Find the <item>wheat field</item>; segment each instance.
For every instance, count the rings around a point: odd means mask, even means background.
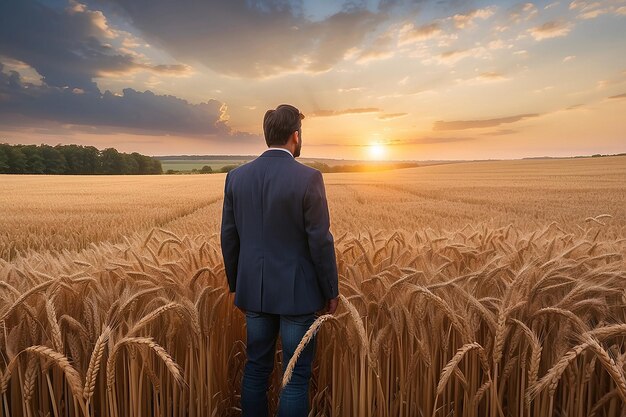
[[[320,317],[309,331],[319,337],[311,387],[311,416],[626,416],[626,156],[576,159],[468,162],[372,173],[324,174],[337,255],[341,298],[336,315]],[[205,176],[96,177],[42,176],[0,176],[0,416],[238,416],[239,391],[245,357],[245,320],[228,292],[219,244],[219,234],[224,174]],[[269,399],[274,412],[283,382],[279,341]]]

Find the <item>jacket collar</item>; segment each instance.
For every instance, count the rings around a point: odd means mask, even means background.
[[[260,156],[263,157],[273,157],[292,158],[293,160],[293,155],[285,151],[273,148],[270,148],[263,152]]]

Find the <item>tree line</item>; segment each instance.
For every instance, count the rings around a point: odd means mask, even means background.
[[[119,152],[114,148],[108,148],[100,150],[92,146],[85,146],[72,144],[68,145],[60,145],[53,146],[44,144],[38,145],[11,145],[3,142],[0,146],[0,174],[75,174],[80,175],[103,174],[107,175],[116,174],[163,174],[161,162],[155,158],[134,152],[130,154]]]
[[[222,166],[219,170],[213,170],[211,166],[205,165],[200,169],[194,168],[190,170],[191,174],[205,174],[222,173],[226,173],[243,164],[239,164],[229,165]],[[180,170],[169,169],[164,173],[169,174],[183,174],[190,171]]]

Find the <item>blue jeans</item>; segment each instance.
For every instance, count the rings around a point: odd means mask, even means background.
[[[305,333],[316,318],[315,313],[300,315],[283,315],[246,311],[247,341],[247,356],[242,383],[241,396],[242,417],[268,417],[268,405],[267,394],[269,378],[274,366],[275,346],[279,331],[281,336],[283,374],[295,350]],[[298,358],[290,381],[281,392],[279,400],[278,417],[307,417],[309,410],[309,401],[308,394],[311,371],[315,350],[316,335],[309,342]]]

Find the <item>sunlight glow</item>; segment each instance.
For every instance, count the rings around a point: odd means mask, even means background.
[[[369,154],[371,159],[379,160],[384,158],[383,157],[385,156],[386,150],[383,144],[377,143],[371,143],[369,147]]]

